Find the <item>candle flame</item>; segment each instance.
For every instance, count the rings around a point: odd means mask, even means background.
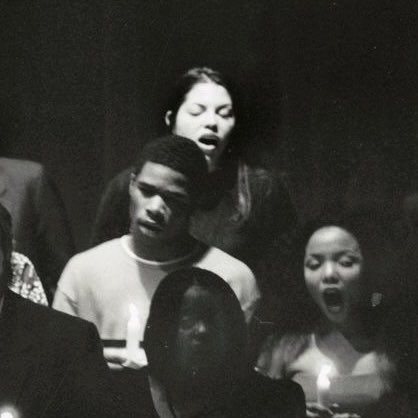
[[[136,308],[135,304],[131,303],[129,305],[130,318],[137,318],[139,313],[137,308]]]
[[[327,389],[330,387],[330,381],[328,376],[331,370],[331,366],[327,364],[321,367],[317,380],[317,386],[318,388]]]
[[[0,407],[0,418],[19,418],[20,416],[19,412],[12,406],[6,405],[8,406],[4,405]]]

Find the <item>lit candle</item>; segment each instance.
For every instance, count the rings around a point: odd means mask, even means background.
[[[15,408],[14,408],[10,406],[5,406],[0,409],[0,418],[18,418],[20,415]]]
[[[141,324],[139,318],[139,313],[135,305],[131,303],[129,306],[129,311],[130,315],[127,324],[126,348],[127,352],[127,360],[133,360],[136,358],[139,347],[139,343],[141,336]]]
[[[331,367],[330,365],[323,365],[320,370],[316,383],[317,389],[317,403],[322,406],[327,407],[329,404],[329,399],[330,381],[328,375],[330,373]]]

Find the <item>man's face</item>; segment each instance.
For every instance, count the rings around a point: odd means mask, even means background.
[[[190,194],[187,188],[188,184],[187,178],[181,173],[163,165],[151,162],[146,162],[139,174],[131,179],[130,188],[131,206],[130,210],[131,220],[131,231],[135,238],[156,243],[165,243],[182,237],[188,233],[189,222],[192,206]]]

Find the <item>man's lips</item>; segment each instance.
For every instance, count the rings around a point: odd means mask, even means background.
[[[162,226],[158,224],[157,223],[140,221],[138,224],[140,227],[144,227],[149,230],[157,232],[162,231]]]

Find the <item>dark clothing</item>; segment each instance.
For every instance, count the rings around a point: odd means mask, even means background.
[[[199,240],[220,248],[247,264],[254,272],[257,278],[261,272],[259,262],[265,260],[266,251],[278,237],[292,230],[296,223],[296,215],[288,193],[278,175],[274,175],[261,168],[253,168],[246,165],[241,165],[237,168],[224,169],[211,174],[204,203],[205,209],[197,211],[192,219],[191,226],[191,234]],[[242,193],[244,193],[249,204],[247,208],[247,215],[238,212],[239,200],[239,185]]]
[[[302,388],[296,383],[290,380],[275,380],[265,377],[258,373],[252,372],[240,387],[233,399],[230,417],[255,418],[271,418],[275,417],[284,418],[305,418],[306,414],[305,401],[305,397]]]
[[[123,401],[125,409],[128,411],[127,417],[135,417],[148,418],[159,417],[153,403],[148,377],[147,367],[143,367],[142,369],[137,370],[126,368],[119,370],[115,370],[111,371],[115,380],[118,393]]]
[[[247,378],[242,381],[231,395],[229,404],[215,411],[216,417],[233,418],[271,418],[275,417],[282,418],[305,418],[306,414],[304,393],[299,385],[289,380],[271,380],[252,371]],[[127,416],[132,417],[140,416],[144,418],[153,418],[158,416],[153,403],[148,377],[148,367],[138,370],[125,370],[120,373],[121,390],[124,394],[123,398],[130,412]],[[199,412],[199,417],[213,417],[213,414],[203,415]]]
[[[74,252],[74,247],[70,230],[63,204],[55,185],[45,171],[42,165],[34,162],[4,158],[0,158],[0,203],[6,207],[12,216],[13,233],[15,242],[15,250],[24,254],[32,261],[45,288],[50,291],[54,289],[64,267],[69,258]]]
[[[121,172],[108,183],[99,203],[98,209],[92,231],[91,241],[90,243],[92,247],[96,246],[111,239],[118,238],[128,233],[130,228],[130,218],[129,211],[130,203],[129,186],[131,173],[132,169],[128,168]]]
[[[1,313],[0,328],[0,407],[5,405],[18,411],[20,418],[33,417],[106,417],[119,416],[120,410],[115,397],[111,394],[109,386],[109,372],[103,357],[102,348],[97,331],[93,325],[87,322],[36,304],[7,291]]]
[[[292,230],[296,223],[296,215],[288,193],[278,176],[273,176],[264,169],[254,168],[241,164],[239,170],[235,164],[228,169],[220,170],[210,175],[203,204],[204,209],[197,210],[192,218],[190,232],[197,239],[209,245],[219,248],[246,263],[254,272],[262,291],[266,289],[265,276],[265,253],[279,236]],[[129,183],[131,170],[127,169],[117,175],[108,185],[100,202],[93,230],[92,245],[96,245],[100,243],[125,234],[129,232]],[[236,209],[239,199],[237,186],[239,181],[251,203],[247,215],[240,214]]]

